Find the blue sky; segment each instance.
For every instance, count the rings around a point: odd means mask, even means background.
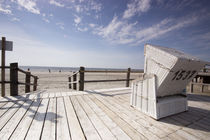
[[[9,40],[14,41],[14,47],[13,52],[7,52],[7,64],[14,62],[19,62],[19,65],[54,66],[77,66],[109,68],[143,68],[144,57],[143,54],[145,43],[174,48],[193,55],[210,62],[210,0],[117,0],[0,0],[0,37],[4,36]]]

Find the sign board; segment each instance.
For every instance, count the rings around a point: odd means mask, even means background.
[[[13,42],[11,41],[6,41],[6,45],[5,50],[8,51],[12,51],[13,49]],[[0,40],[0,50],[2,50],[2,40]]]

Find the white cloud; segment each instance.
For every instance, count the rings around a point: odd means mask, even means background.
[[[0,5],[0,12],[1,12],[5,14],[10,14],[8,15],[12,14],[12,12],[9,8],[11,7],[7,6],[5,7],[7,8],[3,8],[1,2]]]
[[[88,31],[88,28],[87,27],[83,28],[78,27],[77,29],[82,32]]]
[[[133,0],[132,2],[127,4],[127,8],[124,12],[123,14],[123,18],[125,19],[135,16],[136,14],[140,14],[149,10],[151,1],[149,0]]]
[[[47,18],[42,18],[44,22],[45,21],[46,23],[50,23],[50,22]]]
[[[36,14],[40,14],[40,12],[37,6],[35,1],[33,0],[17,0],[18,5],[24,8],[30,12]]]
[[[96,24],[91,23],[91,24],[88,25],[92,28],[96,27]]]
[[[61,29],[64,30],[65,28],[64,29],[64,24],[65,23],[59,22],[55,24]]]
[[[81,17],[77,16],[76,15],[74,21],[76,25],[76,26],[81,23],[82,20]]]
[[[172,19],[168,18],[164,19],[158,23],[155,24],[151,26],[145,28],[141,28],[137,26],[137,22],[133,23],[128,23],[126,20],[120,19],[119,20],[117,16],[114,16],[112,20],[108,25],[104,27],[100,26],[95,26],[97,27],[93,28],[93,33],[98,35],[106,39],[112,43],[121,44],[138,45],[149,40],[161,37],[163,35],[174,30],[190,25],[196,22],[198,18],[198,16],[193,15],[195,16],[191,16],[178,19]]]
[[[64,7],[64,4],[62,4],[54,0],[50,0],[49,4],[50,3],[52,5],[54,5],[60,7]]]
[[[102,4],[100,3],[96,3],[95,1],[91,1],[90,6],[91,4],[90,8],[91,10],[95,10],[97,12],[101,11],[102,7]]]
[[[14,17],[10,20],[13,21],[20,21],[20,19],[15,17]]]

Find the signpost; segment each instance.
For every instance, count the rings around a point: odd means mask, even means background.
[[[1,94],[3,98],[5,95],[5,51],[12,51],[13,47],[13,42],[10,41],[6,41],[6,38],[4,37],[2,37],[2,40],[0,42],[0,50],[2,50],[1,59]]]

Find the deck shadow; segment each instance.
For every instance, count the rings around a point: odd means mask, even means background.
[[[200,130],[206,132],[210,132],[210,110],[208,110],[200,108],[188,106],[188,111],[177,114],[163,118],[162,118],[158,121],[171,124],[185,128],[189,128],[197,130]]]
[[[188,94],[187,97],[188,95],[188,100],[193,101],[197,101],[206,102],[210,103],[210,96],[206,95],[192,94]]]
[[[118,95],[130,94],[129,92],[117,93],[116,94],[109,94],[112,93],[112,91],[110,91],[106,93],[106,92],[97,92],[97,91],[90,91],[90,90],[86,90],[85,92],[89,93],[89,94],[97,94],[97,95],[101,95],[101,96],[108,96],[108,97],[113,97]],[[114,92],[114,91],[113,91]]]

